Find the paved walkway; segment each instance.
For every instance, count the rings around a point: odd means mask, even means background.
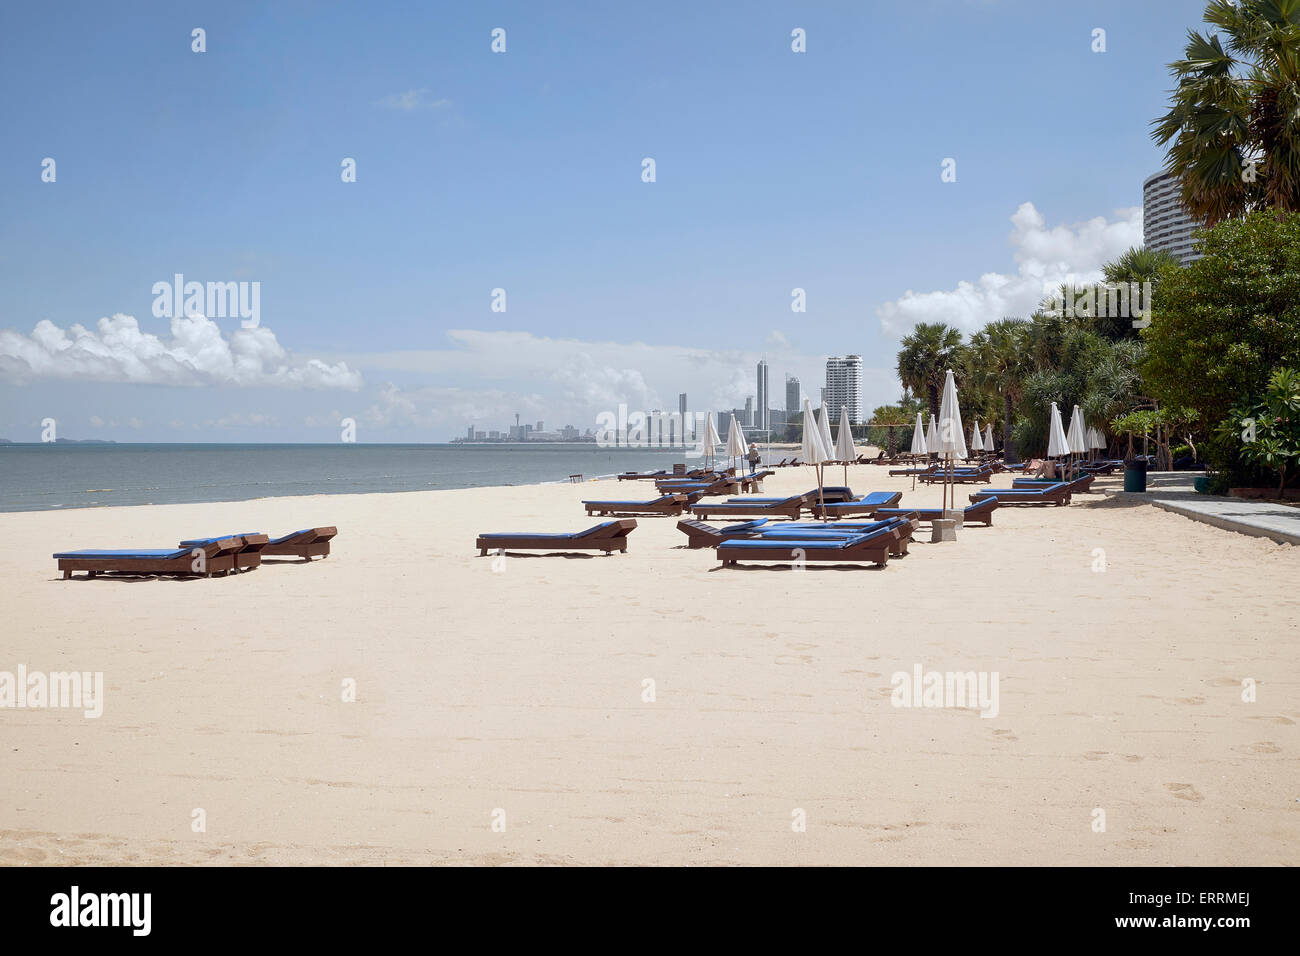
[[[1300,545],[1300,508],[1263,501],[1200,494],[1194,491],[1194,482],[1199,473],[1185,472],[1151,473],[1148,477],[1148,492],[1134,493],[1117,490],[1105,492],[1126,499],[1147,501],[1154,506],[1200,522],[1240,533],[1267,538],[1280,543]]]

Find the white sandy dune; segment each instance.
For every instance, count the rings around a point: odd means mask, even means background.
[[[964,528],[955,544],[919,542],[885,569],[719,569],[713,552],[685,550],[674,518],[642,518],[623,556],[481,558],[472,546],[477,531],[584,529],[583,497],[654,496],[648,482],[560,485],[0,515],[1,669],[103,671],[106,697],[99,720],[65,709],[0,709],[0,863],[581,864],[1289,864],[1300,849],[1300,599],[1300,550],[1218,530],[1148,507],[1081,495],[1070,508],[1000,509],[991,528]],[[69,548],[170,545],[183,538],[258,529],[273,534],[326,523],[340,528],[331,558],[207,580],[60,580],[50,553]],[[892,674],[924,670],[999,672],[999,710],[892,707]],[[855,491],[906,489],[903,504],[938,505],[939,492],[861,465],[848,473]],[[811,468],[781,470],[765,492],[802,491],[813,484]],[[1243,679],[1255,680],[1256,702],[1243,702]],[[347,680],[356,681],[356,702],[342,700]]]

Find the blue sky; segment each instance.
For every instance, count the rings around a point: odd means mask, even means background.
[[[0,437],[34,441],[42,418],[55,417],[64,437],[126,440],[334,441],[342,415],[357,419],[359,440],[436,441],[514,419],[590,427],[607,407],[673,407],[684,389],[695,407],[743,405],[757,356],[767,354],[774,384],[788,371],[817,386],[827,354],[863,354],[867,409],[898,394],[891,370],[899,336],[915,321],[939,318],[968,326],[1027,310],[1031,284],[1061,273],[1084,275],[1140,237],[1141,181],[1162,164],[1147,124],[1165,108],[1168,72],[1202,3],[916,0],[906,3],[530,3],[21,5],[0,14]],[[180,335],[152,312],[154,283],[181,272],[188,280],[260,282],[260,324],[255,341],[228,317]],[[340,182],[343,158],[356,159],[357,182]],[[806,289],[807,313],[790,311],[794,287]],[[957,182],[940,182],[940,163],[955,158]],[[791,52],[793,28],[806,30],[807,53]],[[490,51],[494,27],[506,29],[506,53]],[[206,30],[206,53],[191,52],[193,28]],[[641,181],[642,158],[656,160],[656,182]],[[491,311],[492,289],[506,289],[506,312]],[[1093,28],[1105,29],[1106,53],[1091,51]],[[56,182],[41,182],[44,158],[56,160]]]

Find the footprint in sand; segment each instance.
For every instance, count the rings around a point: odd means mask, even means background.
[[[1018,738],[1011,729],[995,729],[993,732],[994,736],[1000,740],[1009,742],[1018,741]]]
[[[1179,799],[1195,802],[1203,801],[1204,797],[1196,790],[1192,784],[1186,783],[1168,783],[1164,786],[1174,796]]]
[[[1178,703],[1190,705],[1201,705],[1205,703],[1206,699],[1202,697],[1186,697],[1175,699]]]
[[[778,655],[775,659],[775,663],[779,665],[800,664],[805,664],[812,661],[812,657],[808,655]]]
[[[1256,715],[1249,718],[1255,720],[1263,720],[1278,724],[1291,726],[1296,722],[1282,715]]]
[[[1099,760],[1108,757],[1116,756],[1127,762],[1138,762],[1144,759],[1142,756],[1133,754],[1113,754],[1109,752],[1093,750],[1087,752],[1083,755],[1085,759],[1092,760]]]
[[[1242,753],[1273,754],[1281,752],[1281,748],[1269,741],[1263,741],[1247,745],[1244,745],[1232,748],[1234,751]]]

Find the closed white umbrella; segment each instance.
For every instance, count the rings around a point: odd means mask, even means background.
[[[984,451],[984,444],[977,418],[974,423],[970,445],[970,451]]]
[[[1062,423],[1060,412],[1056,402],[1051,402],[1050,406],[1049,439],[1047,457],[1056,459],[1069,454],[1069,444]]]
[[[730,418],[729,431],[726,446],[726,455],[730,457],[743,459],[747,452],[747,447],[743,433],[733,411]]]
[[[820,407],[820,413],[817,417],[818,430],[826,453],[826,459],[831,461],[835,453],[835,444],[833,440],[829,423],[829,410],[824,400]]]
[[[984,442],[985,450],[989,452],[994,451],[994,442],[991,422],[986,424]]]
[[[928,428],[926,434],[926,439],[927,453],[937,455],[939,452],[939,437],[935,419],[933,413],[931,413]]]
[[[1078,404],[1074,405],[1067,437],[1067,441],[1071,453],[1082,453],[1087,451],[1087,446],[1085,430],[1082,413]]]
[[[918,411],[916,417],[910,452],[913,455],[926,455],[928,452],[926,441],[926,434],[923,425],[921,412]]]
[[[702,443],[706,465],[710,465],[713,461],[715,448],[721,441],[716,428],[714,415],[710,410],[707,414],[705,433]]]
[[[846,406],[842,406],[838,432],[836,439],[836,445],[835,456],[844,463],[845,479],[845,485],[847,486],[847,464],[856,459],[856,451]]]
[[[1074,404],[1070,424],[1067,434],[1067,442],[1069,446],[1073,465],[1073,455],[1086,453],[1087,445],[1082,413],[1079,406]]]
[[[947,369],[941,403],[939,422],[939,453],[946,460],[951,473],[951,463],[956,458],[968,458],[968,453],[963,432],[960,409],[953,371]],[[951,491],[950,482],[945,484],[945,501],[949,496]]]
[[[819,504],[824,503],[824,497],[821,471],[822,465],[829,459],[830,454],[822,439],[816,418],[813,412],[810,401],[805,396],[803,414],[803,431],[801,449],[801,457],[805,463],[815,465],[817,472],[819,495]]]
[[[921,412],[917,411],[910,452],[913,457],[928,455],[925,431],[923,425]],[[912,486],[915,490],[916,476],[916,463],[914,459],[911,469],[913,473],[912,480]]]
[[[1109,446],[1102,430],[1098,428],[1088,428],[1088,446],[1091,451],[1100,450],[1104,450]]]

